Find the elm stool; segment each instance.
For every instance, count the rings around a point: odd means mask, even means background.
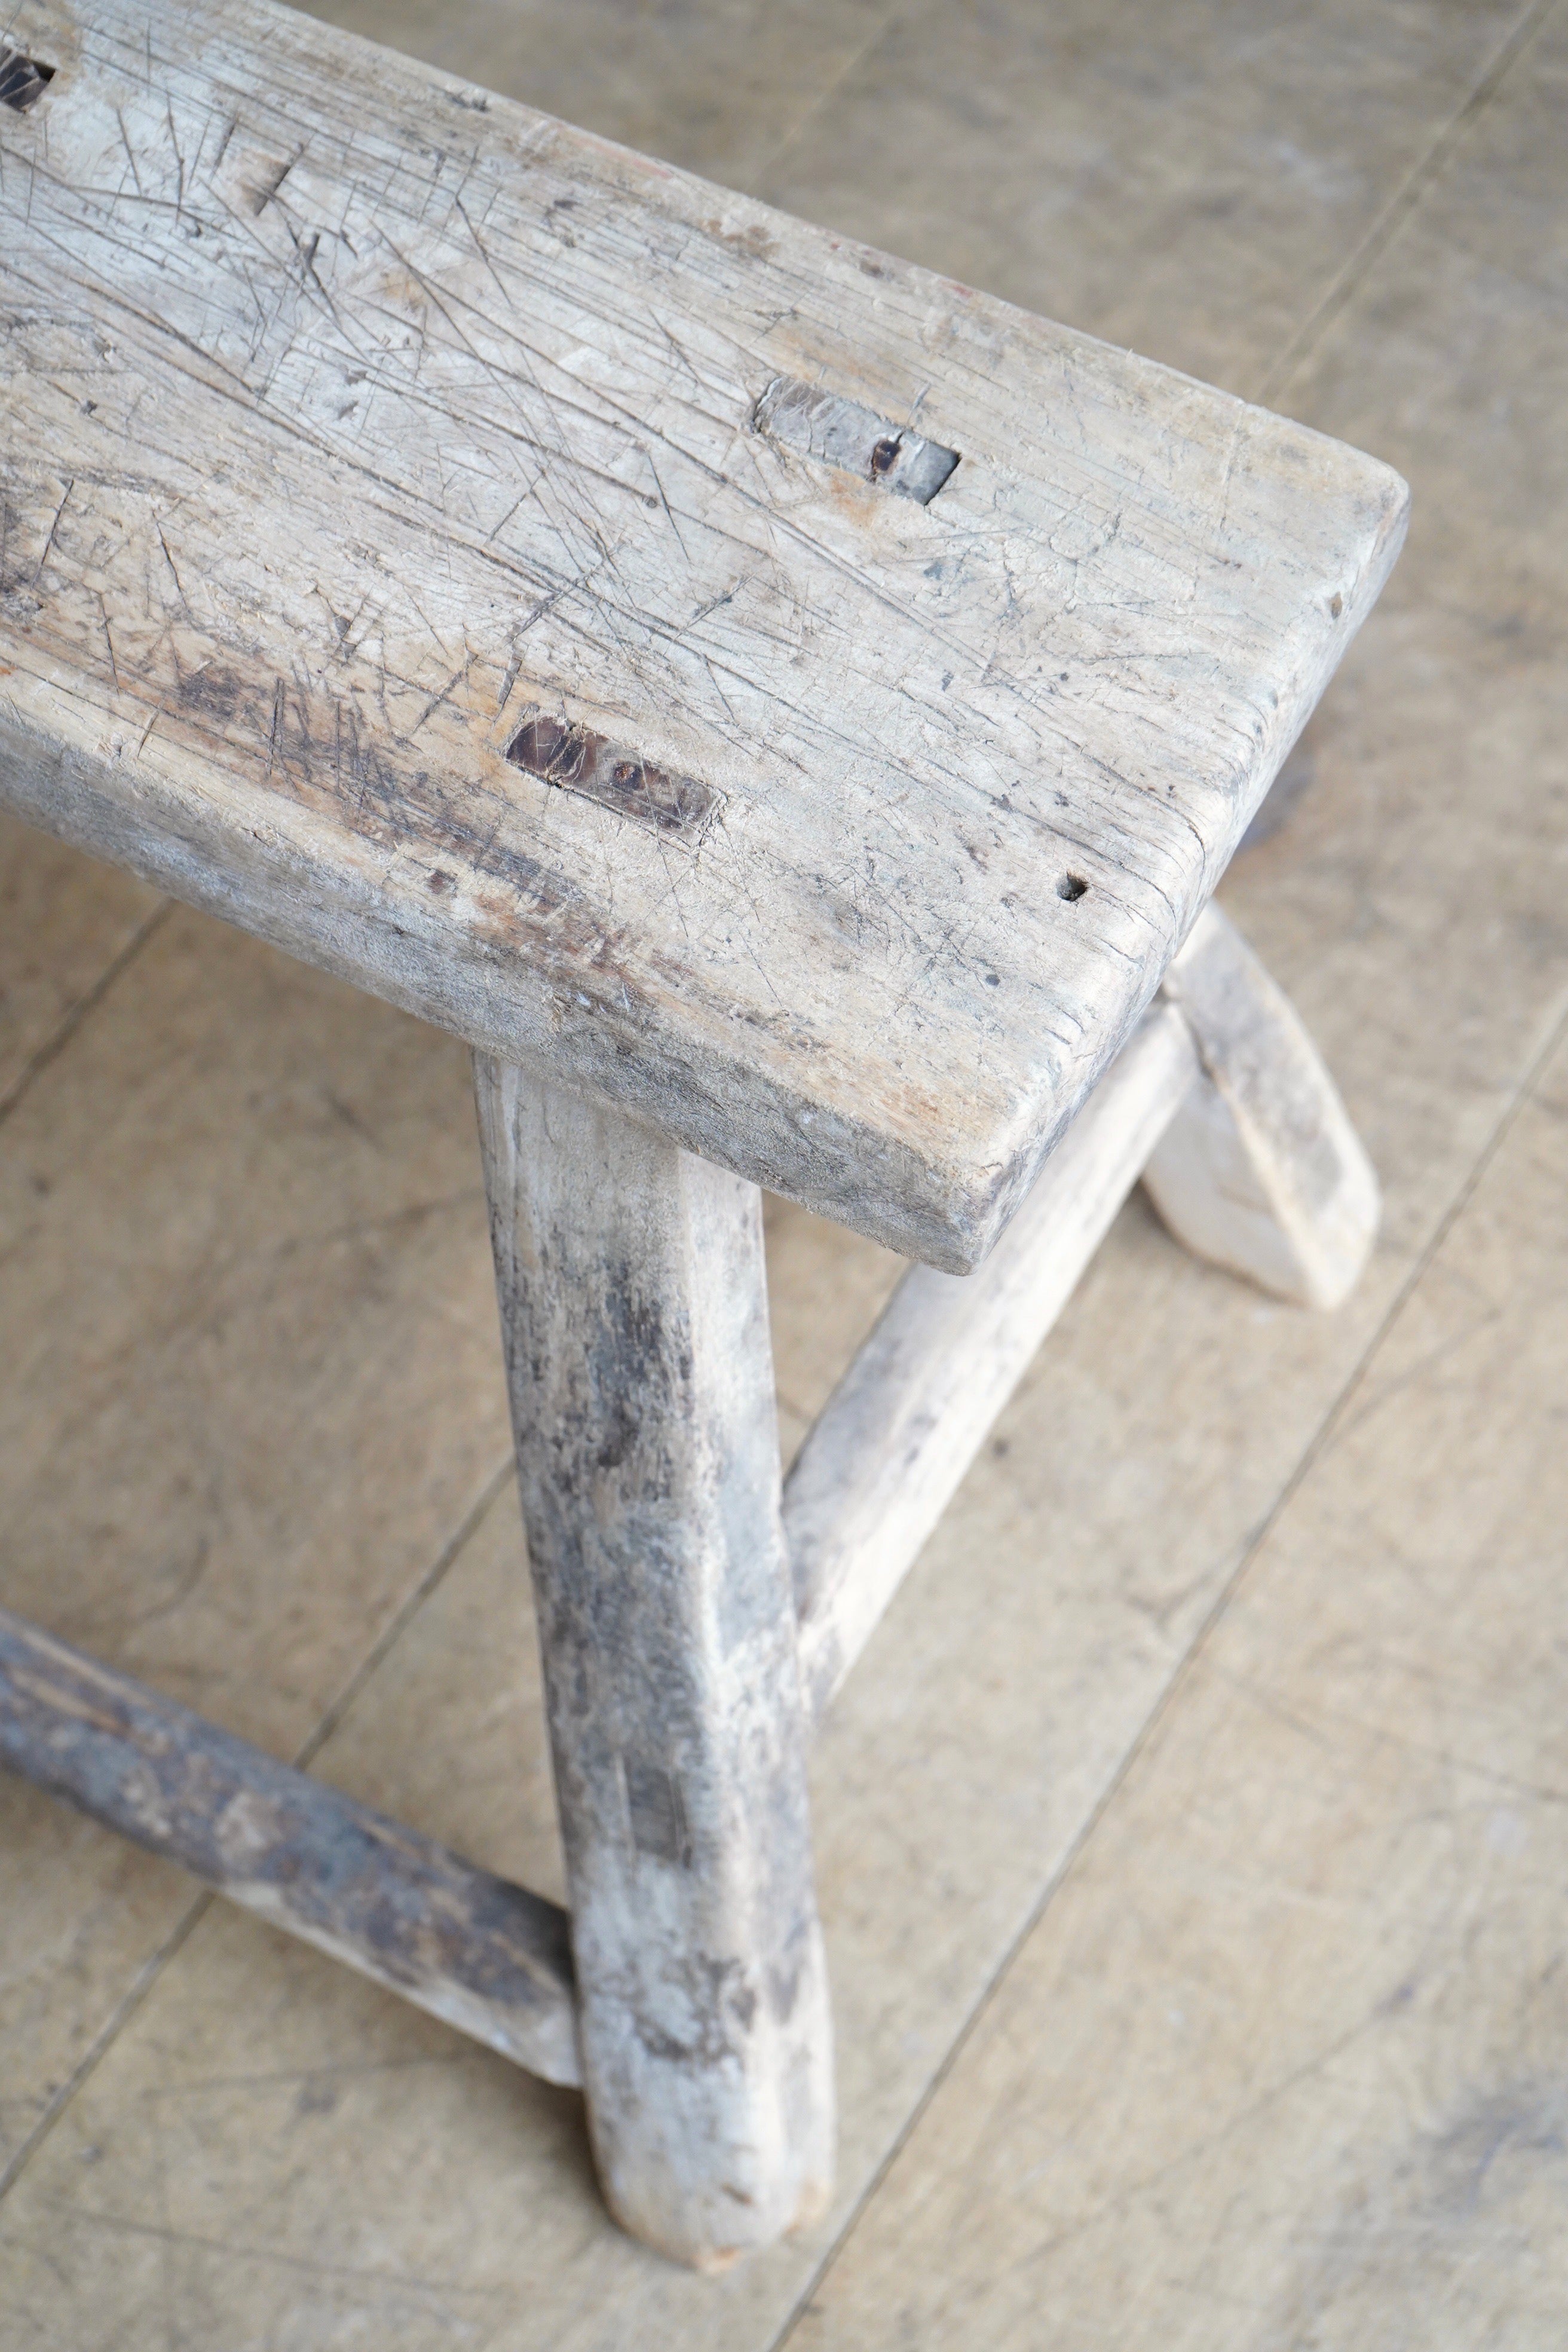
[[[0,1628],[0,1754],[15,1769],[553,2082],[583,2084],[605,2196],[626,2229],[680,2261],[710,2266],[809,2219],[828,2197],[835,2153],[831,2028],[805,1802],[807,1738],[1128,1192],[1139,1177],[1183,1243],[1291,1300],[1331,1307],[1357,1278],[1376,1224],[1377,1184],[1310,1041],[1211,898],[1228,858],[1398,552],[1407,492],[1384,465],[1234,398],[258,0],[20,0],[0,60],[5,376],[0,587],[0,793],[24,817],[447,1029],[470,1045],[569,1886],[570,1917],[8,1616]],[[915,1261],[780,1486],[759,1187],[768,1186]]]

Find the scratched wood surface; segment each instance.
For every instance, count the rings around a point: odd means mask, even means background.
[[[7,378],[0,560],[0,791],[24,814],[514,1061],[599,1088],[700,1152],[939,1265],[973,1264],[1146,1001],[1384,576],[1403,533],[1404,485],[1373,460],[1162,368],[826,234],[258,0],[104,0],[87,19],[51,0],[27,0],[8,21],[20,105],[0,105]]]
[[[784,1486],[783,1512],[800,1617],[800,1667],[809,1708],[819,1716],[834,1696],[975,1459],[985,1439],[1200,1071],[1191,1033],[1183,1013],[1164,1004],[1150,1013],[1086,1108],[984,1268],[965,1278],[924,1266],[910,1266],[806,1438]]]
[[[782,1520],[760,1199],[753,1188],[569,1091],[541,1087],[480,1057],[475,1074],[500,1312],[567,1875],[584,2087],[599,2175],[611,2208],[630,2231],[677,2261],[715,2268],[822,2214],[831,2198],[835,2132],[831,2019],[812,1864],[795,1614]]]

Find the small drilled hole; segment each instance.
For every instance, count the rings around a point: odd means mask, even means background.
[[[1078,876],[1069,873],[1061,877],[1057,885],[1057,895],[1065,901],[1075,902],[1086,894],[1089,886],[1087,881]]]
[[[26,111],[37,101],[54,77],[56,69],[53,66],[30,58],[7,44],[0,47],[0,103],[17,112]]]

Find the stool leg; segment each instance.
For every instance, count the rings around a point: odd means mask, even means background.
[[[1321,1059],[1295,1010],[1227,919],[1213,905],[1203,915],[1167,977],[1163,992],[1179,1005],[1193,1032],[1203,1072],[1148,1162],[1143,1182],[1166,1224],[1187,1247],[1298,1304],[1321,1307],[1338,1306],[1360,1276],[1375,1237],[1380,1206],[1378,1181]]]
[[[570,1900],[584,2078],[595,2148],[608,2203],[626,2229],[674,2258],[709,2268],[819,2211],[829,2192],[834,2125],[830,2021],[812,1875],[795,1616],[780,1516],[777,1442],[758,1189],[679,1150],[613,1111],[491,1060],[476,1056],[476,1084],[522,1501],[539,1620]]]

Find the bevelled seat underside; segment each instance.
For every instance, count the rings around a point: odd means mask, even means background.
[[[278,9],[102,0],[89,17],[26,0],[8,37],[38,69],[24,107],[0,106],[5,356],[0,591],[0,793],[24,814],[509,1058],[601,1090],[690,1148],[935,1265],[973,1264],[1152,993],[1398,552],[1406,491],[1385,466],[1231,397]]]

